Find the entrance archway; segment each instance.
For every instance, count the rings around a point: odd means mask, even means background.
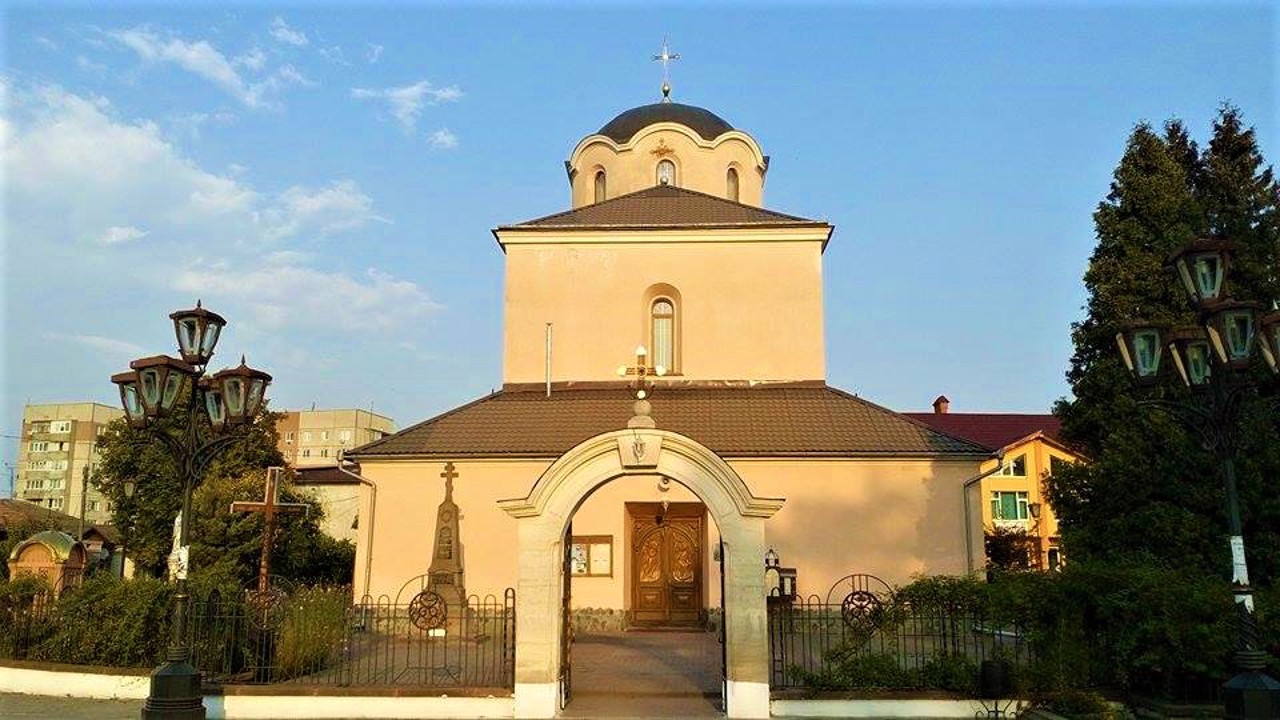
[[[724,561],[724,610],[728,717],[766,719],[769,715],[769,666],[765,578],[762,563],[766,549],[764,522],[782,507],[783,499],[754,497],[739,475],[711,450],[684,435],[658,429],[633,428],[596,435],[568,451],[547,469],[524,498],[500,501],[499,506],[518,521],[518,568],[517,572],[515,702],[517,718],[548,718],[556,716],[561,652],[564,533],[576,509],[594,489],[620,476],[660,474],[679,482],[700,498],[720,529]]]

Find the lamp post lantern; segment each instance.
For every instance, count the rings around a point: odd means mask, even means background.
[[[151,673],[149,693],[140,715],[145,720],[204,720],[200,675],[192,664],[186,629],[189,595],[187,586],[188,554],[192,494],[210,462],[230,445],[245,436],[239,429],[251,425],[264,399],[271,375],[247,366],[242,356],[240,365],[206,377],[205,372],[226,321],[222,317],[203,308],[198,300],[195,308],[172,313],[180,358],[161,355],[131,361],[129,371],[113,375],[130,427],[147,432],[165,446],[178,466],[183,484],[181,518],[178,533],[179,556],[177,566],[170,644],[165,663]],[[170,430],[156,421],[185,413],[185,425]],[[125,480],[122,490],[132,498],[137,483]],[[184,410],[177,401],[185,390],[188,402]]]
[[[1268,657],[1261,648],[1249,578],[1240,511],[1235,466],[1240,408],[1247,395],[1259,388],[1252,369],[1258,354],[1274,373],[1280,374],[1280,311],[1263,314],[1261,303],[1231,300],[1227,293],[1233,246],[1227,239],[1197,239],[1172,255],[1169,260],[1196,311],[1199,325],[1171,328],[1149,323],[1132,323],[1115,335],[1121,358],[1139,385],[1153,388],[1161,383],[1161,369],[1171,364],[1189,392],[1148,398],[1140,402],[1176,417],[1203,442],[1221,468],[1225,493],[1232,567],[1231,586],[1235,601],[1237,636],[1233,663],[1237,672],[1224,686],[1224,704],[1227,718],[1280,718],[1280,683],[1264,672]],[[1166,350],[1171,363],[1161,363]]]

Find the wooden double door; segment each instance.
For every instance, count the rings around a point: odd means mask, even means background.
[[[703,607],[703,571],[705,527],[705,506],[700,503],[670,503],[665,509],[661,503],[627,503],[631,535],[631,623],[637,626],[666,627],[698,627],[705,622]]]

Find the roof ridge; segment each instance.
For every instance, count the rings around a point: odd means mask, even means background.
[[[638,199],[642,196],[675,197],[686,196],[709,199],[723,206],[760,213],[780,221],[816,224],[825,224],[826,221],[816,220],[727,199],[712,194],[673,185],[655,185],[597,202],[512,224],[500,225],[498,229],[528,228],[543,225],[558,218],[569,217],[585,211],[593,211],[625,201]],[[709,226],[755,224],[750,222],[734,222],[732,223],[707,223]]]
[[[838,388],[827,385],[828,389],[834,392],[845,396],[884,413],[899,417],[906,422],[934,434],[940,435],[989,453],[991,449],[972,440],[955,435],[933,427],[904,413],[895,411]]]
[[[490,393],[431,417],[366,444],[352,449],[350,452],[344,453],[344,458],[356,455],[357,451],[368,450],[384,443],[396,437],[414,430],[422,426],[428,425],[467,409],[504,393],[501,388]]]

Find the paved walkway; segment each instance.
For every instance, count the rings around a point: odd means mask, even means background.
[[[702,632],[629,632],[614,634],[584,635],[576,638],[572,653],[572,697],[564,712],[565,717],[617,718],[622,717],[665,718],[720,717],[721,651],[715,634]]]

